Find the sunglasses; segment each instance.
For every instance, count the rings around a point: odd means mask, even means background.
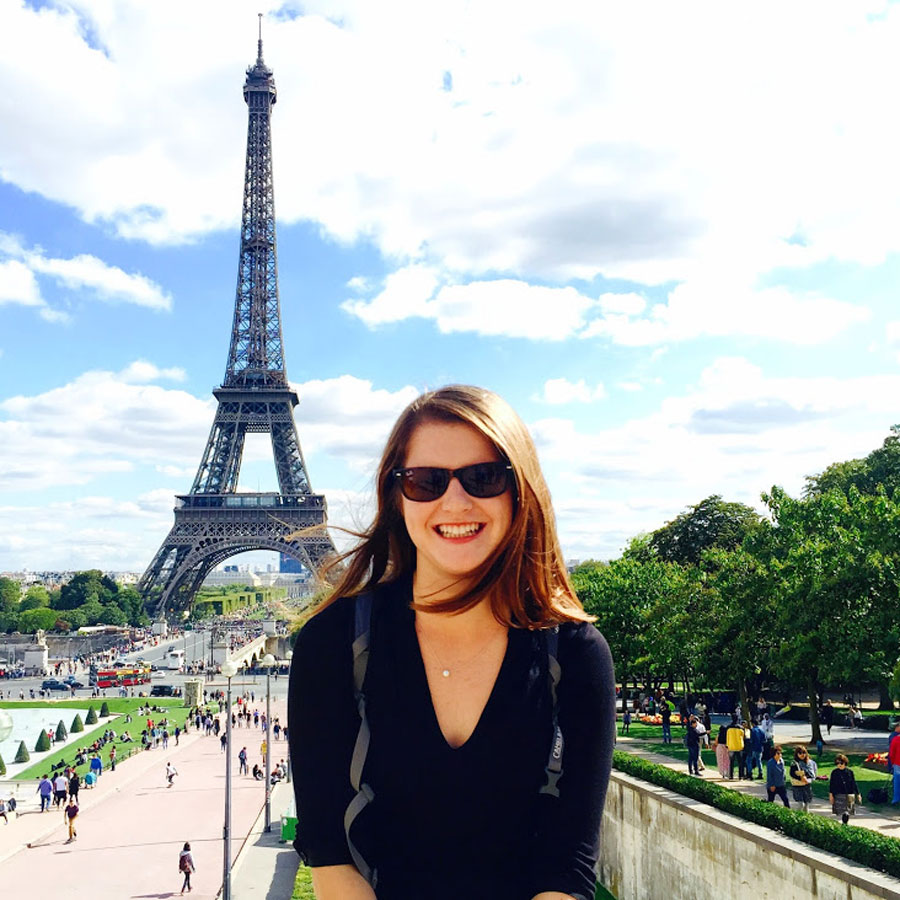
[[[512,467],[509,463],[497,461],[473,464],[456,469],[451,469],[436,467],[413,467],[393,469],[391,474],[399,480],[400,489],[404,497],[415,502],[426,502],[438,499],[446,492],[452,479],[456,478],[466,492],[472,497],[481,499],[497,497],[505,492],[511,484]]]

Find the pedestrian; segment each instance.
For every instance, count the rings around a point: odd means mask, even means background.
[[[701,737],[697,729],[698,721],[697,716],[693,715],[689,717],[685,740],[688,751],[688,765],[689,775],[695,775],[700,778],[699,762]]]
[[[276,718],[274,721],[273,727],[274,737],[276,741],[280,739],[281,726],[279,720]]]
[[[227,732],[223,731],[220,737],[221,752],[225,752],[227,743]]]
[[[672,743],[671,728],[671,715],[672,709],[668,700],[663,697],[660,700],[660,711],[662,727],[662,741],[665,745]]]
[[[77,833],[75,826],[76,820],[79,812],[79,808],[74,798],[70,797],[64,812],[68,825],[68,839],[66,843],[70,843],[76,839]]]
[[[726,734],[726,742],[729,754],[729,779],[733,781],[735,764],[737,761],[739,774],[739,779],[745,778],[744,763],[744,730],[737,718],[733,718],[732,723],[728,726]]]
[[[246,747],[242,747],[238,755],[239,763],[239,774],[247,774],[248,768],[248,756]]]
[[[116,767],[117,752],[115,746],[112,746],[109,752],[110,767],[113,772],[115,771]]]
[[[853,771],[849,767],[849,760],[845,754],[837,754],[835,758],[835,767],[832,771],[829,782],[829,799],[832,805],[832,810],[835,815],[841,817],[843,824],[848,824],[850,815],[855,814],[855,804],[862,802]]]
[[[830,699],[827,698],[820,712],[820,717],[822,721],[826,726],[828,735],[830,735],[834,721],[834,708]]]
[[[792,789],[792,795],[795,803],[799,804],[803,812],[808,812],[812,797],[812,783],[815,777],[807,749],[803,746],[797,746],[794,750],[794,758],[791,763],[789,773]]]
[[[748,767],[750,780],[753,780],[753,771],[756,767],[760,781],[763,777],[762,764],[762,757],[765,746],[766,740],[765,734],[758,722],[755,721],[750,731],[750,754]]]
[[[267,746],[266,740],[262,740],[260,747],[260,751],[262,761],[265,765]]]
[[[192,889],[190,879],[192,873],[196,871],[189,842],[185,842],[182,850],[179,856],[179,872],[182,873],[184,878],[181,890],[182,895],[186,888],[189,893]]]
[[[103,765],[99,753],[95,751],[92,756],[90,761],[89,768],[91,773],[97,781],[102,774]]]
[[[894,740],[894,737],[900,732],[900,728],[896,728],[891,738],[888,753],[888,765],[892,774],[892,784],[893,788],[892,799],[892,805],[896,805],[900,804],[900,740]]]
[[[179,745],[179,740],[181,732],[181,728],[177,724],[174,730],[175,743],[176,747]]]
[[[370,883],[377,869],[379,897],[586,897],[594,894],[597,824],[601,821],[615,730],[615,682],[609,650],[572,589],[555,530],[553,509],[529,430],[503,399],[481,388],[455,385],[424,394],[407,407],[393,429],[376,474],[376,518],[349,553],[334,592],[300,631],[294,654],[289,693],[289,720],[300,724],[290,737],[298,820],[296,846],[312,868],[319,897],[374,897]],[[557,784],[549,769],[548,751],[557,757],[563,772]],[[552,782],[557,796],[541,796],[541,786]],[[558,697],[552,697],[557,665],[561,672]],[[410,780],[408,760],[416,760],[416,781]],[[354,691],[354,642],[359,683]]]
[[[167,787],[172,788],[174,781],[174,777],[178,774],[176,768],[170,763],[172,762],[167,762],[166,767],[166,773]]]
[[[631,713],[626,707],[626,709],[623,715],[623,724],[622,735],[629,735],[630,726],[632,718]]]
[[[68,780],[64,773],[61,771],[54,780],[54,807],[61,807],[65,805],[66,797],[68,793]]]
[[[782,757],[782,749],[780,745],[776,745],[773,749],[773,756],[767,761],[766,772],[766,800],[773,803],[776,795],[780,797],[785,807],[789,808],[790,804],[787,795],[785,783],[785,769]]]
[[[2,817],[4,821],[7,825],[9,824],[7,816],[7,812],[6,801],[0,796],[0,817]]]
[[[730,757],[727,745],[727,735],[728,725],[724,723],[720,726],[715,747],[717,768],[722,779],[728,778]]]
[[[75,799],[77,804],[78,793],[80,789],[80,778],[76,770],[72,769],[69,779],[69,783],[68,787],[69,793],[69,797]]]

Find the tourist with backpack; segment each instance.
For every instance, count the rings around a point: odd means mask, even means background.
[[[594,896],[599,831],[615,732],[615,683],[609,650],[572,590],[555,530],[554,516],[532,439],[516,413],[496,395],[474,387],[452,386],[422,395],[400,414],[376,473],[377,516],[356,547],[342,557],[344,565],[331,597],[300,631],[293,656],[289,696],[290,743],[298,819],[295,847],[310,866],[317,900],[448,900],[489,896],[495,900]]]
[[[196,871],[191,851],[191,847],[189,842],[185,842],[182,850],[179,855],[179,871],[183,876],[183,883],[181,889],[181,895],[186,891],[191,892],[192,888],[190,879],[193,872]]]

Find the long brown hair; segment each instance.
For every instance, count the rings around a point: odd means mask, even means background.
[[[451,385],[421,395],[405,409],[394,426],[382,456],[376,478],[377,510],[373,524],[359,536],[360,544],[336,559],[330,569],[346,561],[328,603],[341,596],[354,595],[381,582],[393,581],[412,573],[416,566],[416,550],[406,530],[397,482],[391,471],[404,465],[411,436],[417,427],[426,422],[462,423],[476,429],[492,443],[500,456],[510,463],[516,481],[511,526],[495,551],[466,581],[472,586],[449,599],[428,603],[428,611],[448,613],[464,612],[488,597],[496,620],[508,626],[533,629],[544,628],[566,621],[577,622],[593,620],[584,610],[569,581],[557,535],[549,491],[543,477],[532,438],[523,422],[507,402],[491,391],[467,385]]]

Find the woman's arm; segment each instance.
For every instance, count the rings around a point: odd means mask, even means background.
[[[337,865],[333,866],[315,867],[311,869],[313,885],[317,900],[376,900],[375,892],[353,865]],[[548,900],[552,895],[543,895],[540,900]]]
[[[558,892],[542,892],[534,896],[533,900],[575,900],[571,895]]]

